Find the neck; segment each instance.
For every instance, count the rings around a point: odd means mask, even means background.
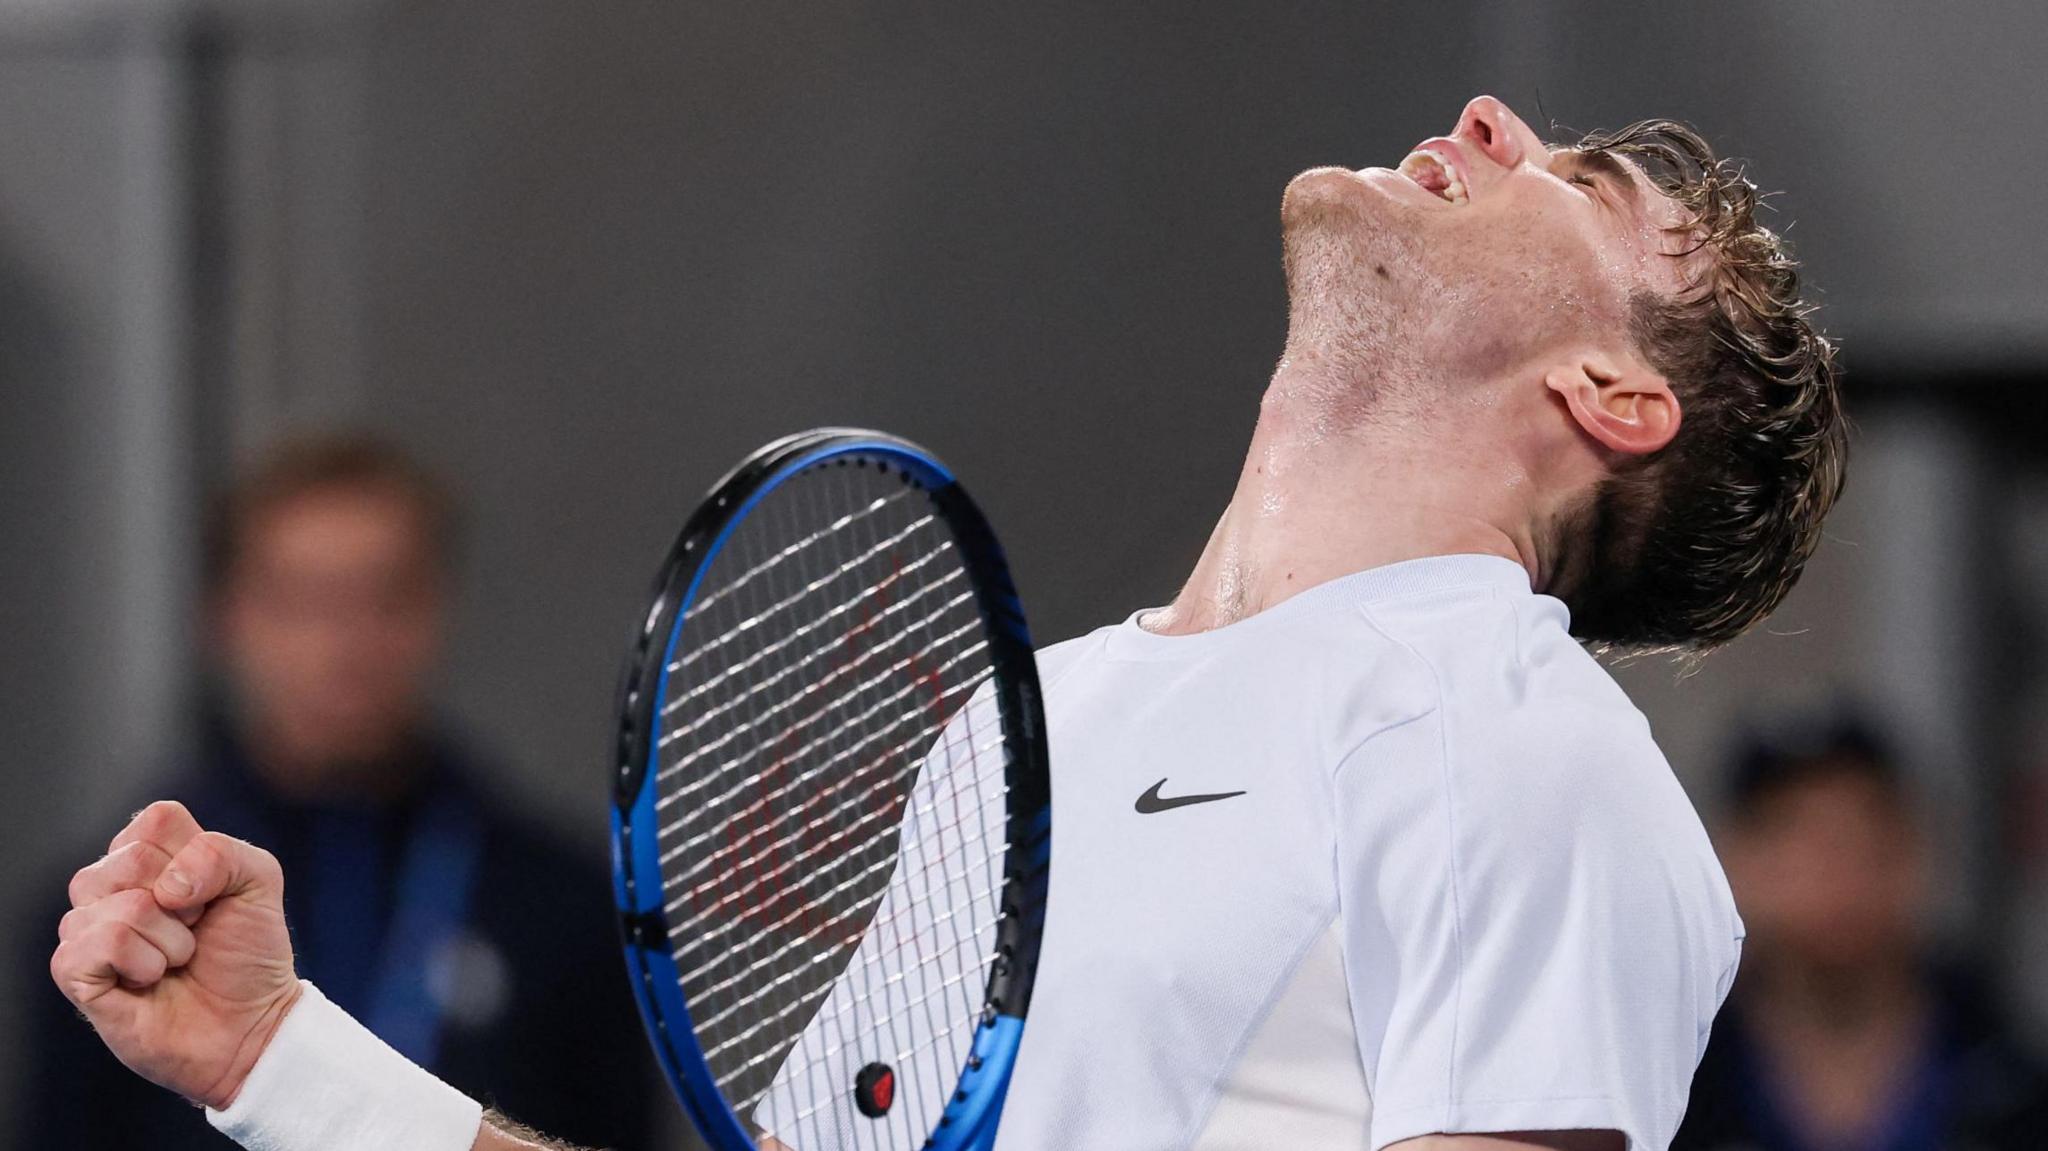
[[[1823,1146],[1872,1145],[1876,1126],[1895,1111],[1927,1043],[1930,1002],[1912,967],[1897,956],[1849,965],[1820,965],[1783,955],[1746,973],[1742,1022],[1751,1040],[1756,1043],[1796,1126],[1804,1130],[1812,1143]]]
[[[1852,1041],[1876,1031],[1892,1031],[1920,1017],[1925,997],[1913,966],[1904,960],[1888,957],[1852,966],[1817,965],[1790,958],[1758,964],[1746,997],[1756,1008],[1745,1013],[1760,1029],[1776,1035],[1833,1036]]]
[[[1360,412],[1356,383],[1310,359],[1292,356],[1281,363],[1262,401],[1260,417],[1235,492],[1186,584],[1170,606],[1145,618],[1147,629],[1169,635],[1209,630],[1248,617],[1328,580],[1391,563],[1437,555],[1484,554],[1501,556],[1525,566],[1538,588],[1544,576],[1529,471],[1506,446],[1472,435],[1473,428],[1447,429],[1389,399]]]
[[[404,738],[395,738],[380,750],[356,749],[348,753],[334,752],[324,753],[304,748],[259,725],[249,732],[250,767],[277,795],[299,804],[341,801],[380,806],[405,798],[415,783],[417,748]]]

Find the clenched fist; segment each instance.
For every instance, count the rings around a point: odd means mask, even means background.
[[[72,909],[59,924],[60,943],[51,960],[51,976],[121,1061],[138,1074],[201,1104],[224,1110],[231,1103],[265,1046],[300,994],[282,907],[282,875],[274,856],[245,842],[203,829],[180,803],[160,801],[148,807],[111,841],[106,856],[76,873],[68,888]]]

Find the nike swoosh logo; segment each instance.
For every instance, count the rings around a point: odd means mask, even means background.
[[[1152,814],[1190,805],[1222,800],[1246,794],[1243,790],[1224,793],[1196,794],[1172,797],[1161,797],[1159,793],[1166,781],[1163,777],[1137,799],[1134,806],[1139,814]]]

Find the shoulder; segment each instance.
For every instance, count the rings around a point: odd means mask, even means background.
[[[1549,597],[1512,593],[1397,604],[1373,616],[1427,668],[1438,696],[1446,787],[1504,797],[1503,810],[1541,812],[1568,804],[1580,813],[1574,824],[1598,815],[1696,819],[1643,715],[1599,662],[1569,635],[1564,607]]]
[[[1686,870],[1697,882],[1719,889],[1722,881],[1711,843],[1695,808],[1654,739],[1648,721],[1597,663],[1574,644],[1552,668],[1530,674],[1513,692],[1480,693],[1477,706],[1462,703],[1447,710],[1456,724],[1447,734],[1446,788],[1474,825],[1524,842],[1528,851],[1582,863],[1598,860],[1629,869],[1659,861]]]
[[[1100,651],[1116,625],[1108,625],[1080,635],[1039,648],[1034,652],[1034,659],[1042,689],[1049,689],[1060,678],[1092,654]]]
[[[1724,877],[1702,822],[1653,737],[1648,721],[1599,662],[1569,635],[1563,606],[1547,596],[1504,594],[1435,609],[1422,626],[1410,626],[1408,641],[1438,680],[1440,704],[1431,752],[1441,771],[1431,783],[1453,829],[1447,847],[1471,879],[1495,876],[1510,885],[1545,876],[1586,888],[1640,888],[1646,899],[1677,890],[1725,922],[1731,937],[1740,933]]]

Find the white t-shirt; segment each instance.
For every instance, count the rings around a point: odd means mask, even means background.
[[[1369,1151],[1415,1135],[1575,1128],[1621,1130],[1633,1148],[1665,1148],[1678,1125],[1709,1027],[1734,977],[1743,929],[1707,837],[1636,708],[1568,632],[1564,605],[1531,592],[1524,570],[1500,557],[1444,556],[1391,565],[1328,582],[1231,626],[1189,636],[1155,636],[1132,619],[1040,653],[1053,773],[1054,835],[1047,925],[1032,1006],[998,1138],[998,1151],[1232,1151],[1303,1147]],[[814,1089],[785,1079],[770,1095]]]

